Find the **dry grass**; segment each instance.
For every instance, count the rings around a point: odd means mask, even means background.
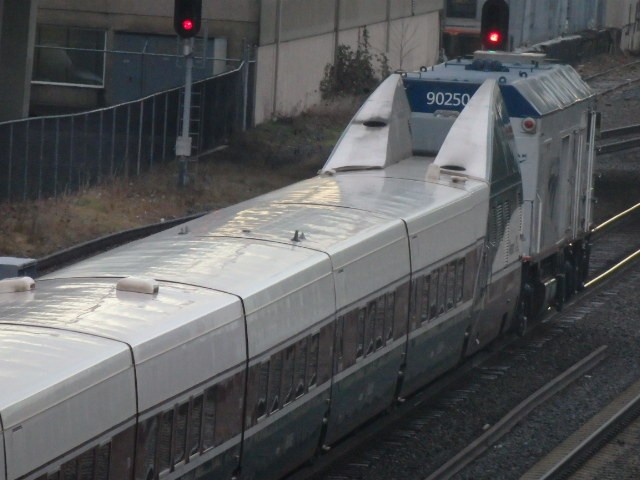
[[[227,148],[204,156],[189,165],[190,181],[186,188],[177,188],[177,164],[166,165],[135,179],[114,179],[99,186],[88,188],[76,194],[47,200],[0,205],[0,256],[23,256],[36,258],[90,239],[118,231],[182,216],[192,213],[220,208],[313,176],[323,164],[360,101],[351,99],[319,107],[298,117],[269,122],[233,139]]]

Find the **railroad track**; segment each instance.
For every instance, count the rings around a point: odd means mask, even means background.
[[[584,80],[595,90],[597,94],[602,96],[640,81],[640,76],[636,71],[640,66],[640,61],[633,61],[598,73],[590,76],[584,77]],[[631,70],[632,75],[624,80],[620,80],[620,72],[624,70]]]
[[[605,449],[612,443],[626,443],[626,438],[637,440],[640,429],[640,422],[637,418],[640,414],[640,382],[636,382],[607,406],[604,410],[594,417],[579,430],[522,476],[520,480],[551,480],[567,478],[571,475],[581,471],[581,478],[604,478],[602,470],[609,463],[621,460],[617,449]],[[619,478],[620,471],[614,473],[618,476],[609,478]]]
[[[628,126],[601,131],[600,136],[600,141],[596,146],[595,150],[597,155],[613,153],[640,147],[640,123]]]
[[[505,338],[491,351],[473,359],[460,370],[449,375],[408,401],[395,411],[376,420],[338,446],[329,455],[321,457],[316,464],[290,476],[288,480],[314,479],[341,480],[376,478],[374,473],[386,460],[389,451],[409,449],[416,442],[428,444],[434,440],[420,440],[421,433],[434,428],[465,402],[475,402],[475,396],[485,396],[484,385],[508,377],[512,369],[511,360],[529,362],[544,351],[548,343],[561,339],[566,329],[570,328],[599,302],[595,300],[589,303],[589,296],[607,287],[604,280],[635,259],[639,254],[633,251],[640,233],[640,203],[595,228],[592,236],[598,241],[592,251],[592,266],[599,274],[589,283],[584,295],[578,295],[566,305],[563,313],[553,315],[542,324],[544,332],[539,335],[533,334],[524,339]],[[474,437],[454,457],[440,458],[441,452],[428,451],[425,456],[433,457],[422,467],[424,475],[410,477],[430,480],[450,478],[499,442],[500,438],[525,418],[537,406],[547,401],[568,385],[583,377],[585,373],[601,362],[606,354],[606,346],[601,346],[559,376],[550,379],[532,393],[521,396],[517,404],[478,436]],[[580,305],[576,314],[572,308],[573,303]],[[472,478],[464,475],[456,478]],[[607,246],[602,242],[607,238]]]

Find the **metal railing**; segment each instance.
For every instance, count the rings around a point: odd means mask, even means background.
[[[106,178],[137,176],[158,164],[174,160],[176,137],[178,133],[182,99],[184,88],[176,88],[134,101],[107,108],[69,115],[38,117],[0,123],[0,202],[31,200],[58,196],[101,181]],[[193,124],[195,141],[193,154],[198,155],[226,142],[232,132],[241,131],[249,123],[252,101],[250,88],[253,63],[245,61],[236,69],[193,84],[193,89],[197,94],[199,106],[196,120]]]

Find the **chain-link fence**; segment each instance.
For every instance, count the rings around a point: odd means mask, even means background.
[[[16,121],[0,123],[0,201],[19,201],[52,197],[100,182],[103,178],[139,175],[157,164],[175,159],[175,144],[180,126],[184,88],[178,88],[112,107],[78,114],[32,118]],[[193,154],[198,155],[226,142],[231,133],[242,130],[250,122],[252,107],[252,63],[244,62],[237,69],[193,84],[194,97],[192,115]]]

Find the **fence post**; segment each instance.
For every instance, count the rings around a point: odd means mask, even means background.
[[[242,75],[243,98],[242,103],[242,114],[241,131],[245,132],[247,128],[247,112],[248,98],[249,68],[250,54],[249,47],[248,43],[245,43],[243,54]]]

